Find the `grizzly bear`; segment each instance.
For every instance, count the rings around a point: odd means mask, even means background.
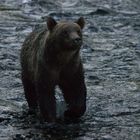
[[[64,99],[67,105],[67,109],[64,113],[64,117],[71,119],[79,118],[83,115],[86,109],[86,88],[84,79],[84,75],[82,62],[80,56],[80,50],[82,43],[82,30],[84,26],[85,22],[83,17],[80,17],[77,21],[73,22],[67,21],[62,21],[58,22],[54,19],[52,17],[48,17],[47,22],[47,26],[38,29],[32,32],[25,40],[22,47],[21,52],[22,81],[24,89],[26,99],[30,110],[35,110],[39,107],[41,115],[45,121],[50,122],[56,122],[56,109],[55,92],[55,88],[57,84],[62,91]]]

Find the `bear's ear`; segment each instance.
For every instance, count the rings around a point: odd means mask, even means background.
[[[54,27],[55,27],[57,23],[52,17],[48,17],[47,20],[47,26],[49,31],[52,31]]]
[[[84,28],[85,22],[84,18],[82,17],[80,17],[76,22],[81,28],[82,30]]]

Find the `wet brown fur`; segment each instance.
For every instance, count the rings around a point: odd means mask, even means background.
[[[84,77],[83,68],[81,60],[79,53],[81,44],[74,44],[71,39],[78,37],[82,40],[82,33],[81,31],[84,25],[84,20],[80,19],[76,22],[62,22],[56,23],[55,19],[49,18],[47,24],[49,28],[42,28],[36,31],[33,31],[26,39],[23,44],[21,52],[22,79],[25,95],[30,109],[33,110],[39,106],[41,114],[46,121],[50,122],[54,122],[56,119],[56,111],[55,90],[55,86],[58,85],[62,91],[65,100],[69,108],[64,113],[65,117],[72,118],[77,118],[83,115],[86,109],[86,87],[84,81]]]

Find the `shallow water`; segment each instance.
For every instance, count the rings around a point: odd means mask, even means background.
[[[26,139],[43,140],[47,139],[60,140],[68,140],[72,139],[79,140],[140,140],[140,7],[140,0],[117,0],[113,1],[109,0],[54,0],[2,0],[0,2],[0,81],[1,85],[0,90],[0,140],[21,140]],[[36,116],[27,115],[27,105],[24,97],[22,84],[20,78],[20,70],[19,55],[22,43],[29,32],[31,32],[33,28],[37,28],[41,24],[45,24],[47,15],[53,16],[57,20],[65,19],[70,20],[74,20],[83,15],[86,20],[86,26],[83,32],[84,34],[84,44],[81,53],[85,69],[85,75],[88,94],[87,99],[87,111],[80,121],[78,122],[68,124],[62,121],[55,125],[42,124]],[[65,106],[59,90],[57,90],[58,114],[62,113]]]

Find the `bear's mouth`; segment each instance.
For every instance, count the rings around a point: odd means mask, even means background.
[[[78,41],[72,40],[65,40],[63,44],[63,49],[67,51],[73,51],[80,50],[80,49],[82,45],[82,41],[80,38]]]
[[[79,46],[75,45],[69,46],[71,45],[66,45],[65,47],[64,45],[64,50],[67,51],[76,51],[80,50],[81,46],[82,45]]]

